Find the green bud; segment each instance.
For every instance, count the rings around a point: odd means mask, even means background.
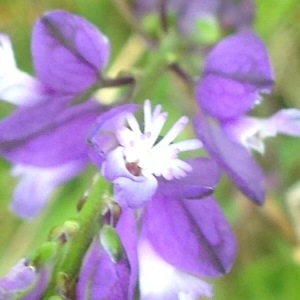
[[[206,15],[208,16],[203,16],[199,18],[196,22],[196,29],[194,34],[193,35],[193,39],[197,42],[201,43],[202,44],[211,44],[215,43],[219,40],[221,36],[221,32],[218,21],[216,18]]]
[[[31,256],[29,260],[32,265],[38,268],[41,266],[45,265],[48,262],[56,255],[57,251],[57,243],[55,242],[49,241],[51,242],[46,242],[42,244],[36,252]]]
[[[75,235],[78,231],[80,227],[79,223],[77,221],[69,220],[62,225],[64,226],[58,226],[53,228],[50,233],[49,239],[52,241],[58,241],[63,244],[65,243]]]
[[[123,246],[118,234],[114,228],[108,225],[104,225],[101,230],[100,233],[100,241],[103,247],[110,256],[113,262],[117,262],[121,259],[124,252]]]

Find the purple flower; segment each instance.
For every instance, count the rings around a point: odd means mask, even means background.
[[[137,230],[133,212],[130,210],[124,210],[119,220],[116,228],[125,251],[117,261],[114,261],[109,254],[100,243],[99,239],[94,240],[85,256],[77,285],[77,298],[80,300],[89,299],[93,300],[104,299],[114,299],[119,300],[124,299],[133,299],[137,283],[138,266],[137,257]]]
[[[5,66],[3,74],[0,78],[0,97],[20,106],[11,115],[0,121],[0,153],[14,164],[13,174],[21,178],[14,195],[12,209],[23,218],[31,218],[37,215],[44,206],[55,187],[80,173],[89,161],[86,136],[91,125],[105,109],[93,97],[83,103],[81,98],[87,90],[94,88],[101,80],[101,72],[108,62],[110,49],[108,40],[96,27],[80,17],[63,11],[58,10],[47,13],[38,20],[34,26],[32,40],[32,53],[37,76],[35,80],[15,67],[11,46],[6,36],[1,37],[0,55],[4,57],[0,60]]]
[[[117,202],[123,207],[139,208],[144,206],[155,193],[161,184],[165,187],[169,186],[171,191],[183,178],[183,185],[190,186],[187,190],[190,195],[186,194],[188,198],[196,198],[211,193],[218,179],[218,173],[213,165],[210,166],[212,182],[208,181],[205,186],[200,186],[193,179],[197,173],[203,162],[198,159],[193,159],[188,162],[179,158],[180,152],[200,149],[202,143],[196,139],[187,140],[173,143],[174,139],[180,134],[187,124],[188,118],[184,116],[177,121],[166,135],[162,139],[160,136],[161,131],[167,119],[167,113],[163,112],[160,105],[156,106],[152,113],[150,100],[146,100],[144,106],[144,127],[142,131],[133,113],[139,108],[135,105],[126,105],[116,108],[101,116],[96,123],[90,135],[89,139],[93,149],[96,150],[92,155],[105,177],[114,184],[114,195]],[[173,193],[179,192],[174,189]]]
[[[18,298],[23,295],[22,299],[28,300],[33,299],[39,299],[42,295],[45,288],[46,288],[49,277],[49,273],[46,267],[38,271],[32,266],[27,263],[25,259],[21,259],[4,277],[0,279],[0,299],[4,299],[9,300]]]
[[[264,174],[260,167],[251,156],[250,150],[253,149],[263,153],[264,149],[263,139],[281,133],[296,136],[300,135],[299,121],[300,117],[300,111],[293,109],[285,109],[278,112],[270,118],[258,119],[247,115],[261,100],[261,93],[270,93],[273,85],[274,77],[266,49],[262,41],[253,33],[246,31],[230,36],[221,41],[208,55],[203,72],[203,76],[199,81],[196,88],[196,95],[201,111],[195,121],[195,130],[207,150],[220,166],[231,178],[240,190],[257,204],[261,204],[265,198]]]
[[[84,299],[89,295],[91,299],[132,299],[138,287],[141,299],[176,299],[180,296],[192,299],[197,299],[202,296],[212,297],[213,293],[212,286],[204,281],[211,277],[217,277],[229,271],[235,259],[236,247],[236,240],[216,201],[212,198],[206,198],[198,201],[194,200],[183,200],[178,197],[168,197],[157,194],[146,206],[145,210],[140,212],[140,216],[134,216],[134,211],[128,208],[124,208],[116,228],[122,242],[125,251],[121,257],[115,262],[98,242],[93,243],[83,263],[77,288],[78,299]],[[137,232],[141,224],[141,233]]]
[[[140,272],[139,279],[142,299],[172,299],[181,295],[190,296],[192,300],[204,295],[211,296],[212,292],[210,285],[203,282],[203,276],[216,277],[228,272],[234,262],[236,251],[236,240],[220,208],[213,198],[204,198],[212,193],[219,179],[219,171],[214,162],[206,158],[192,158],[185,160],[180,159],[179,155],[181,151],[195,150],[201,147],[201,142],[194,139],[176,142],[174,140],[187,124],[187,118],[182,116],[163,137],[159,136],[167,117],[166,113],[162,111],[160,105],[151,110],[150,101],[145,101],[144,108],[144,126],[141,130],[133,114],[139,107],[131,104],[115,108],[99,117],[90,135],[91,153],[95,162],[101,169],[103,175],[114,184],[114,198],[127,213],[130,208],[139,209],[137,220],[137,226],[142,228],[140,234],[132,239],[137,240],[138,263]],[[156,275],[147,267],[149,261],[168,274],[164,281],[157,281]],[[124,236],[133,230],[127,230],[124,223]],[[169,281],[178,280],[178,284],[171,286]]]
[[[260,93],[270,93],[272,89],[274,78],[273,72],[266,49],[262,41],[253,33],[249,31],[244,31],[228,37],[224,39],[215,46],[208,55],[206,59],[203,71],[203,75],[196,87],[196,96],[199,104],[206,114],[213,116],[222,122],[239,117],[253,109],[256,104],[260,103],[261,99]]]

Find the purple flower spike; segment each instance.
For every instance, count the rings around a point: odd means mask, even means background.
[[[67,93],[80,93],[87,89],[100,79],[100,72],[108,63],[110,51],[110,47],[108,39],[93,25],[83,18],[64,11],[57,10],[45,14],[35,25],[32,38],[32,52],[34,63],[38,78],[52,90]]]
[[[263,172],[250,153],[247,149],[235,141],[230,139],[225,133],[222,128],[219,127],[206,117],[203,115],[198,115],[195,120],[195,131],[212,157],[219,165],[223,170],[227,172],[230,177],[241,191],[245,194],[257,204],[262,204],[265,198],[264,176]]]
[[[203,77],[199,82],[196,89],[196,96],[199,103],[206,113],[222,121],[235,118],[246,113],[254,107],[260,100],[260,93],[270,93],[273,85],[273,73],[265,47],[262,41],[253,33],[246,31],[228,37],[221,41],[211,52],[208,56],[204,68]]]

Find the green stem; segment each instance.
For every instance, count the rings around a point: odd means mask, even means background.
[[[140,103],[149,97],[152,92],[155,85],[168,68],[169,64],[170,64],[172,59],[177,55],[180,45],[176,39],[172,35],[166,34],[168,35],[164,35],[159,46],[151,52],[148,53],[148,59],[146,64],[146,68],[144,69],[143,74],[140,78],[137,78],[137,88],[133,97],[132,102],[136,103]]]
[[[76,284],[84,256],[93,238],[99,230],[102,222],[102,215],[105,205],[105,195],[104,190],[107,190],[107,183],[102,179],[97,181],[97,186],[95,183],[86,202],[83,206],[76,219],[69,223],[77,224],[76,230],[71,233],[73,234],[66,243],[61,245],[57,258],[56,264],[54,267],[53,276],[47,290],[44,295],[44,299],[48,299],[52,296],[58,295],[59,296],[66,296],[71,299],[75,296],[76,288]]]

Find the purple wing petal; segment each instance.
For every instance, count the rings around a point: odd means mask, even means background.
[[[99,75],[101,71],[106,65],[108,61],[110,52],[110,47],[108,39],[93,25],[83,18],[65,11],[58,10],[47,13],[36,23],[33,31],[32,44],[32,52],[36,71],[39,79],[50,88],[58,92],[73,93],[78,93],[84,91],[100,79]]]
[[[229,139],[224,133],[221,128],[214,124],[203,115],[198,115],[195,120],[195,131],[198,136],[211,156],[230,177],[239,189],[253,201],[258,204],[262,204],[265,198],[264,175],[261,169],[252,157],[250,152],[243,146]]]
[[[210,115],[222,120],[238,117],[252,109],[253,107],[260,99],[259,93],[270,93],[273,85],[273,72],[269,60],[267,52],[263,43],[256,35],[250,32],[242,32],[224,39],[209,54],[205,65],[203,78],[199,82],[196,89],[196,96],[201,107]]]
[[[90,101],[85,103],[67,108],[56,104],[41,105],[37,107],[19,110],[0,123],[0,151],[2,155],[14,162],[42,167],[49,167],[67,163],[67,162],[80,159],[86,160],[88,157],[88,146],[86,141],[88,132],[93,123],[99,115],[101,108],[96,102]]]
[[[164,260],[153,248],[149,242],[149,241],[142,237],[139,242],[138,248],[139,258],[139,277],[140,299],[170,300],[177,299],[200,299],[200,297],[213,297],[213,290],[211,285],[207,283],[197,276],[184,272],[178,269]]]
[[[51,266],[44,266],[37,271],[33,266],[28,265],[27,261],[23,258],[14,266],[12,268],[4,277],[0,279],[0,299],[7,300],[22,299],[27,300],[40,299],[48,284],[50,276]]]
[[[204,158],[197,158],[193,159],[190,159],[186,161],[193,168],[192,172],[189,172],[186,177],[181,178],[170,181],[159,178],[159,193],[171,196],[179,197],[183,199],[199,199],[212,194],[220,178],[220,172],[218,167],[216,163],[210,159]]]
[[[31,267],[27,265],[25,259],[21,259],[4,277],[0,279],[0,299],[4,299],[9,300],[16,299],[18,293],[23,292],[32,287],[38,279],[38,273]]]
[[[94,241],[86,255],[86,256],[83,262],[83,265],[77,286],[77,299],[81,300],[88,299],[94,300],[99,299],[110,299],[114,300],[121,299],[126,299],[126,296],[123,292],[122,287],[122,283],[120,280],[118,272],[119,267],[123,268],[122,262],[117,264],[113,263],[110,257],[100,245],[99,241]],[[127,271],[128,274],[128,267],[124,266]]]
[[[165,260],[177,268],[195,275],[219,276],[229,271],[235,259],[237,247],[235,237],[232,231],[216,201],[212,198],[205,198],[198,201],[182,200],[157,194],[147,207],[143,216],[143,235],[151,244],[154,250]]]
[[[40,168],[23,165],[16,165],[12,171],[14,175],[20,177],[20,181],[14,192],[13,199],[11,206],[12,210],[18,215],[23,218],[28,219],[34,218],[44,207],[49,199],[50,196],[54,189],[60,184],[72,178],[82,171],[86,164],[84,161],[76,161],[66,164],[51,168]]]
[[[138,271],[138,262],[137,251],[138,235],[135,217],[133,210],[129,209],[122,209],[122,214],[119,220],[116,228],[126,252],[126,254],[130,264],[130,272],[128,292],[128,299],[134,299],[135,290],[137,285]]]
[[[83,263],[77,286],[77,298],[80,300],[89,299],[93,300],[104,299],[120,300],[133,299],[134,294],[137,281],[137,236],[135,220],[132,211],[127,210],[123,212],[117,226],[117,230],[126,252],[125,257],[121,258],[118,262],[114,263],[111,258],[100,245],[99,241],[94,241],[86,255]]]

